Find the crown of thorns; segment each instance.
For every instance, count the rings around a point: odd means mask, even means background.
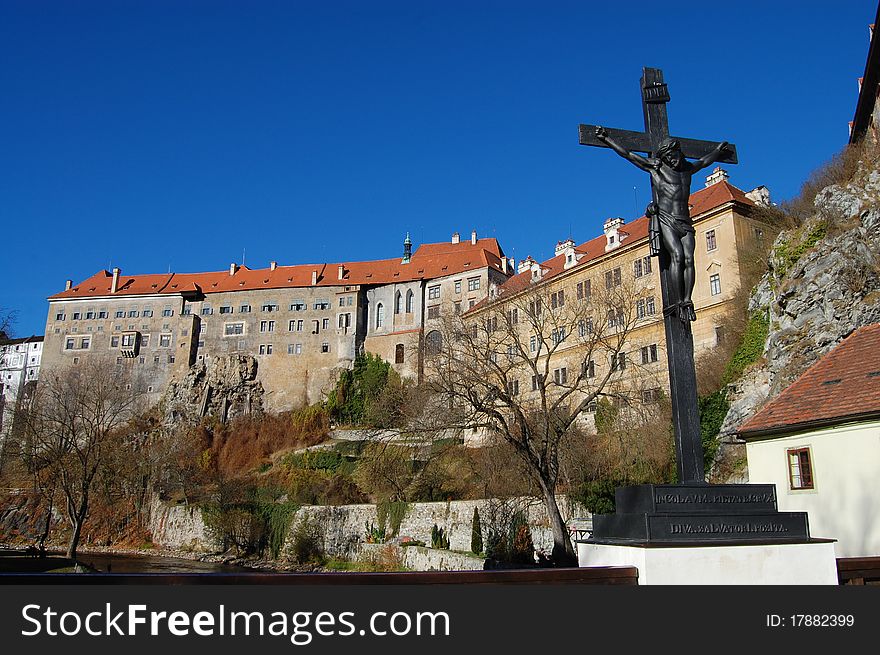
[[[680,149],[680,144],[678,140],[672,139],[665,139],[660,145],[657,151],[657,156],[661,157],[672,150]]]

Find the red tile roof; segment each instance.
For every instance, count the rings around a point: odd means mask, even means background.
[[[747,197],[743,191],[725,181],[721,181],[708,187],[699,190],[691,195],[689,200],[691,217],[696,218],[705,213],[729,202],[737,202],[747,205],[756,205],[753,201]],[[586,265],[605,254],[606,239],[604,234],[575,247],[576,253],[583,255],[576,266],[572,266],[569,270]],[[621,226],[620,231],[628,235],[621,247],[628,247],[646,238],[648,233],[648,219],[643,216]],[[531,271],[515,274],[497,290],[499,295],[511,295],[528,288],[531,280]],[[565,255],[559,255],[540,263],[543,270],[542,280],[547,280],[564,271]],[[468,311],[478,310],[490,301],[485,299]]]
[[[740,427],[739,432],[744,438],[777,432],[791,432],[799,428],[836,423],[880,414],[880,323],[858,329],[831,351],[816,362],[795,381]]]
[[[112,274],[107,271],[100,271],[69,290],[50,296],[50,300],[103,296],[124,296],[152,294],[175,294],[197,290],[205,294],[242,290],[312,287],[312,273],[317,272],[317,286],[361,285],[384,284],[436,278],[490,267],[501,272],[504,254],[495,238],[478,239],[475,245],[469,240],[454,244],[424,244],[417,249],[408,264],[402,264],[400,258],[360,262],[309,264],[289,266],[278,266],[274,269],[251,269],[242,265],[232,276],[228,270],[215,272],[133,275],[120,275],[116,293],[111,294]],[[343,280],[338,278],[338,268],[343,265]]]

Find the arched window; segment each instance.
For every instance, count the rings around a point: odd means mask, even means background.
[[[384,327],[385,317],[385,311],[383,303],[378,303],[376,309],[376,328],[380,328]]]
[[[432,356],[440,354],[442,350],[442,336],[440,332],[436,330],[433,330],[426,335],[425,340],[425,351],[427,356]]]
[[[394,314],[400,314],[403,309],[403,301],[401,293],[398,290],[395,295],[394,310]]]
[[[404,363],[405,358],[404,345],[402,344],[397,344],[395,347],[395,363],[400,364]]]
[[[406,297],[406,313],[413,313],[413,301],[414,295],[412,290],[408,290]]]

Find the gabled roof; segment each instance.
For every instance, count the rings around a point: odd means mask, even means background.
[[[237,267],[233,275],[227,270],[214,272],[131,275],[120,275],[116,292],[111,294],[112,272],[100,271],[69,290],[50,296],[50,300],[161,294],[166,295],[193,292],[205,294],[246,290],[312,287],[312,274],[317,273],[317,287],[327,287],[345,285],[371,285],[432,279],[457,274],[462,274],[488,267],[503,272],[502,262],[503,252],[495,238],[479,239],[475,245],[469,240],[456,244],[448,243],[423,244],[413,254],[410,263],[403,264],[400,258],[359,262],[307,264],[260,269],[251,269],[245,266]],[[339,266],[343,266],[343,278],[339,280]]]
[[[805,371],[802,375],[739,428],[739,434],[746,438],[852,421],[875,416],[880,418],[880,324],[873,324],[857,330]]]
[[[755,204],[744,192],[726,181],[722,181],[699,190],[691,195],[689,200],[691,216],[696,220],[703,214],[730,202],[734,202],[754,206]],[[575,247],[575,252],[581,256],[577,264],[569,268],[571,270],[588,265],[605,255],[606,238],[604,234]],[[619,231],[627,234],[627,239],[618,249],[626,249],[646,239],[648,235],[648,219],[643,216],[629,223],[624,224]],[[497,292],[499,296],[510,296],[531,287],[531,271],[526,271],[515,275],[500,286]],[[541,283],[565,271],[565,256],[561,254],[540,263],[544,271],[541,277]],[[492,301],[488,297],[467,311],[472,312],[485,306]]]

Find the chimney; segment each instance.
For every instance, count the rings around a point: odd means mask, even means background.
[[[727,180],[730,177],[726,170],[723,169],[719,166],[714,169],[711,174],[706,177],[705,187],[709,187],[720,182]]]
[[[270,264],[270,270],[272,271],[276,270],[277,266],[277,261],[271,261]]]
[[[557,256],[564,252],[567,248],[572,248],[575,246],[575,242],[570,238],[563,241],[559,241],[556,245],[554,251],[554,256]]]
[[[454,232],[452,235],[451,243],[454,244],[458,244],[460,241],[460,235],[458,232]]]
[[[111,293],[116,293],[118,286],[119,278],[121,271],[119,267],[114,267],[112,273],[113,274],[111,286]]]
[[[311,280],[311,285],[313,286],[317,285],[317,280],[318,272],[315,270],[312,271]]]
[[[518,273],[522,273],[531,269],[532,264],[535,262],[529,254],[525,259],[520,261],[517,270]]]
[[[472,245],[476,245],[477,241],[477,234],[476,230],[473,230],[471,234],[471,243]]]
[[[501,260],[502,272],[505,274],[509,273],[508,272],[508,265],[509,263],[507,258],[502,256]]]
[[[72,280],[68,279],[65,284],[65,291],[67,291],[71,289],[72,287]]]
[[[343,280],[344,278],[344,265],[340,264],[338,267],[338,280]]]
[[[233,263],[231,263],[229,269],[229,275],[233,277],[237,270],[237,264]]]

